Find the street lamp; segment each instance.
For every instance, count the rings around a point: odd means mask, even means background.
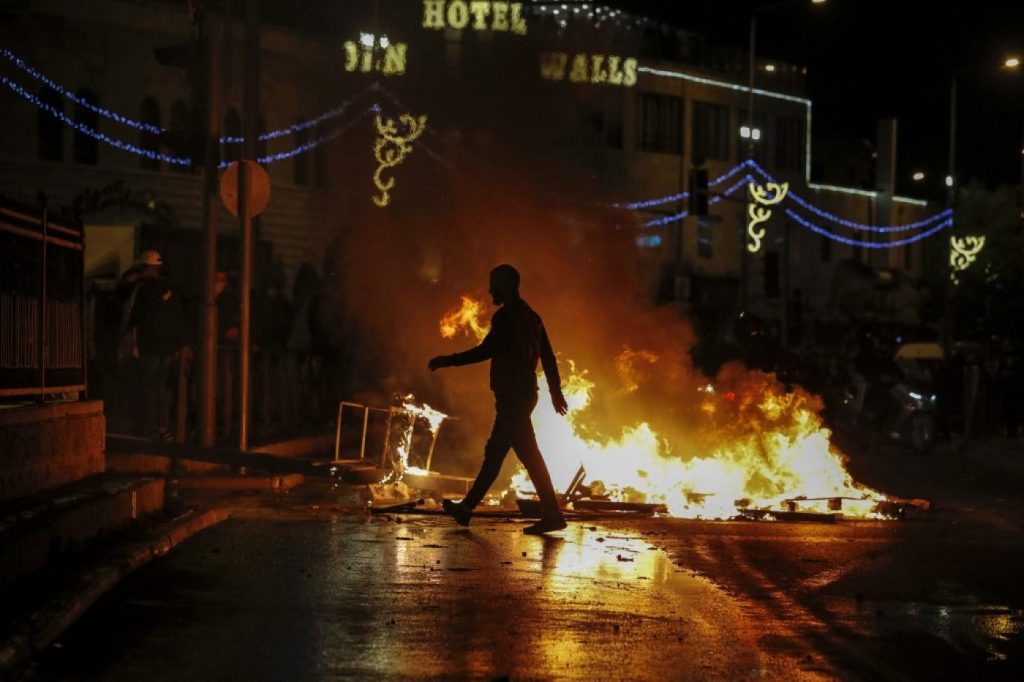
[[[760,137],[756,134],[757,130],[754,125],[754,97],[756,62],[756,24],[758,14],[783,7],[800,4],[806,0],[781,0],[781,1],[768,4],[760,7],[756,7],[751,10],[750,19],[748,57],[749,55],[748,84],[747,131],[755,131],[755,134],[742,136],[748,140],[748,156],[750,160],[754,158],[755,141]],[[813,5],[823,5],[827,0],[812,0]],[[774,65],[767,65],[765,71],[774,72]]]
[[[747,140],[748,158],[753,162],[755,154],[755,143],[761,138],[761,132],[754,124],[754,98],[756,63],[756,27],[758,14],[775,9],[803,3],[807,0],[781,0],[751,9],[750,17],[748,55],[749,59],[748,80],[747,125],[740,128],[741,137]],[[746,306],[748,272],[747,251],[747,239],[745,235],[740,239],[740,263],[739,306],[742,311]],[[783,328],[783,341],[786,339],[788,292],[788,282],[784,281]],[[813,5],[823,5],[827,0],[812,0]],[[746,224],[744,219],[740,224]]]

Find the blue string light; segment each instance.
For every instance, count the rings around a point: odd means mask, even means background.
[[[28,101],[61,121],[75,130],[120,150],[175,165],[188,166],[192,165],[191,159],[183,157],[176,157],[152,150],[143,148],[108,136],[86,125],[73,120],[61,111],[43,101],[39,98],[5,76],[0,76],[3,84]]]
[[[192,159],[185,157],[178,157],[142,147],[111,137],[73,119],[63,112],[43,101],[37,96],[11,80],[6,76],[0,76],[0,82],[22,98],[61,121],[72,129],[95,139],[119,150],[178,166],[192,166]],[[296,156],[332,140],[349,129],[369,112],[379,111],[379,106],[374,104],[346,124],[332,132],[289,150],[261,157],[256,160],[265,165]],[[218,168],[226,168],[231,162],[221,161]]]
[[[76,95],[70,90],[53,81],[43,74],[29,65],[7,48],[0,48],[0,54],[33,78],[40,81],[59,94],[76,104],[119,123],[147,133],[157,134],[161,132],[160,128],[154,125],[129,118],[117,113],[103,108]]]
[[[953,213],[953,209],[946,209],[925,219],[906,224],[887,226],[874,226],[846,220],[817,207],[811,204],[790,190],[785,198],[792,200],[803,208],[829,221],[855,230],[879,233],[898,233],[923,228],[936,222],[951,217]],[[753,160],[747,160],[746,163],[763,177],[771,182],[777,182],[772,176]]]
[[[690,214],[685,210],[679,213],[647,221],[641,224],[641,227],[647,228],[656,227],[685,219]],[[709,206],[714,205],[722,201],[725,196],[730,196],[748,183],[753,179],[748,175],[724,191],[721,195],[709,198]],[[719,176],[723,178],[732,173],[731,171],[727,175]]]
[[[875,242],[851,239],[834,233],[810,222],[797,214],[790,208],[783,209],[787,216],[802,226],[818,234],[840,243],[872,249],[888,249],[911,244],[931,236],[945,229],[952,227],[954,222],[952,217],[948,218],[928,230],[907,238],[889,242]]]
[[[294,157],[300,154],[311,150],[334,139],[351,128],[371,112],[380,112],[379,106],[374,104],[361,112],[346,124],[326,135],[322,136],[289,150],[257,158],[257,162],[264,166],[272,163]],[[229,166],[231,162],[222,161],[218,167],[223,169]]]
[[[29,65],[7,48],[0,48],[0,54],[33,78],[41,82],[75,104],[86,108],[104,117],[126,126],[145,132],[159,135],[162,131],[158,126],[133,119],[113,111],[103,108],[76,95],[69,89],[55,82],[44,74]],[[258,139],[264,142],[294,134],[341,116],[351,103],[368,91],[375,89],[376,84],[368,87],[337,106],[324,112],[317,117],[275,130],[260,133]],[[244,136],[221,136],[218,141],[225,144],[240,144],[244,142]]]
[[[259,141],[268,141],[294,134],[300,131],[319,125],[324,122],[341,116],[354,101],[369,91],[377,89],[375,83],[335,107],[326,111],[314,118],[275,130],[263,132],[258,137]],[[228,144],[240,144],[244,142],[244,136],[222,136],[219,141]]]

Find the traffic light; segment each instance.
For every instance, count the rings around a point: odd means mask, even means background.
[[[704,167],[695,167],[690,170],[689,175],[688,190],[689,194],[688,201],[688,211],[690,215],[697,216],[703,216],[708,214],[709,201],[708,186],[708,170]]]

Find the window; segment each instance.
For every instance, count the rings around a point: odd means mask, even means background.
[[[172,156],[192,159],[191,136],[192,123],[187,105],[179,99],[173,103],[171,109],[169,130],[175,133],[169,150]],[[177,164],[172,164],[171,171],[186,173],[193,169],[193,167]],[[193,159],[193,163],[201,167],[203,159]]]
[[[799,118],[787,117],[780,117],[776,119],[775,132],[775,166],[780,170],[797,171],[801,170],[801,157],[803,149],[802,128],[802,122]]]
[[[293,180],[295,185],[304,186],[308,184],[309,176],[309,155],[305,153],[297,153],[294,157],[294,169]],[[309,127],[304,127],[295,131],[295,147],[298,148],[308,144],[310,140]]]
[[[638,126],[637,135],[637,148],[642,151],[679,154],[682,150],[682,131],[681,98],[649,93],[639,93],[637,119]]]
[[[729,161],[729,109],[725,106],[696,101],[693,104],[693,121],[692,128],[693,134],[692,157],[694,159]]]
[[[831,261],[832,255],[832,239],[823,235],[821,238],[820,251],[820,261],[826,263]]]
[[[780,258],[778,252],[766,252],[764,260],[764,278],[765,296],[768,298],[778,298],[780,294]]]
[[[235,107],[229,107],[225,114],[224,125],[222,133],[222,138],[233,139],[241,138],[243,134],[241,117],[238,111]],[[229,163],[241,160],[242,150],[242,145],[239,141],[231,142],[224,141],[221,146],[221,159]]]
[[[37,110],[37,154],[39,159],[45,161],[63,161],[64,141],[64,125],[61,120],[42,107]],[[50,87],[44,87],[39,95],[41,102],[59,113],[64,113],[64,104],[61,95]]]
[[[160,112],[158,102],[152,97],[145,97],[142,102],[140,109],[140,119],[142,123],[160,128]],[[140,148],[156,153],[160,152],[160,137],[158,133],[145,130],[140,132]],[[160,170],[160,160],[144,156],[140,156],[140,166],[147,170]]]
[[[713,259],[713,243],[715,231],[717,226],[720,221],[720,216],[703,215],[698,217],[697,230],[697,249],[698,257],[704,259]]]
[[[623,99],[621,95],[616,92],[607,103],[605,109],[605,141],[608,147],[615,149],[622,149],[623,117]]]
[[[73,139],[73,159],[75,163],[95,165],[98,159],[98,142],[96,138],[76,129]],[[98,127],[97,123],[98,117],[95,111],[82,104],[75,104],[74,119],[77,124],[96,132]],[[94,105],[98,102],[91,89],[85,88],[76,93],[79,99]]]

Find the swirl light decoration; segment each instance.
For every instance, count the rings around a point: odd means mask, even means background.
[[[771,207],[777,205],[785,198],[789,188],[789,183],[781,183],[769,182],[764,185],[759,185],[752,180],[748,186],[752,201],[748,206],[748,217],[747,234],[748,238],[747,249],[750,253],[756,253],[760,250],[766,229],[760,225],[770,219],[772,212]]]
[[[984,247],[986,240],[985,236],[968,235],[961,238],[950,236],[950,279],[955,284],[959,284],[958,273],[966,270],[977,258]]]
[[[374,119],[378,135],[374,145],[374,155],[379,165],[373,175],[374,184],[381,193],[372,197],[375,204],[382,208],[390,203],[390,191],[396,182],[394,177],[382,178],[382,172],[387,169],[399,165],[412,150],[411,142],[418,138],[426,127],[427,115],[422,115],[417,118],[407,113],[399,116],[399,121],[408,131],[401,136],[393,118],[385,120],[379,115]]]

